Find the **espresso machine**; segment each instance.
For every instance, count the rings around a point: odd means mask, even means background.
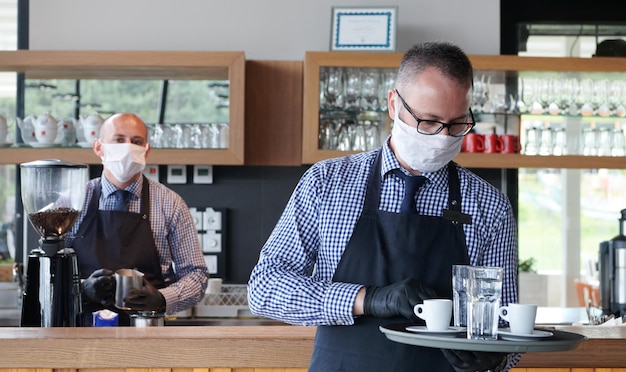
[[[600,301],[603,313],[618,316],[626,315],[626,235],[626,209],[622,209],[619,221],[619,234],[610,240],[606,241],[600,243],[599,254],[599,267]]]
[[[80,326],[80,315],[82,311],[79,270],[76,253],[70,248],[66,248],[64,238],[79,216],[83,206],[88,178],[88,165],[52,159],[36,161],[20,164],[22,202],[29,221],[40,237],[38,246],[31,250],[27,259],[25,286],[22,300],[21,327],[71,327]]]

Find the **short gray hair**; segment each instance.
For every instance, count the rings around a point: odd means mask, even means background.
[[[413,83],[416,77],[428,67],[433,67],[460,84],[473,83],[473,68],[469,59],[461,48],[449,42],[427,42],[425,43],[416,45],[406,52],[403,57],[396,78],[396,87],[407,88]]]

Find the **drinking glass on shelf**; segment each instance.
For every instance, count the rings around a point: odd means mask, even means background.
[[[558,79],[546,78],[542,78],[540,85],[540,97],[542,105],[546,108],[547,113],[551,115],[559,115],[561,110],[558,104],[559,98],[558,93],[561,88],[560,86],[560,82]]]
[[[595,127],[584,127],[582,137],[583,150],[582,151],[584,156],[593,156],[597,155],[597,131]]]
[[[324,88],[325,88],[324,93],[326,108],[342,108],[343,106],[344,79],[343,74],[343,69],[338,67],[327,67],[324,74],[325,79]]]
[[[160,147],[167,148],[172,148],[176,147],[176,144],[178,140],[178,128],[173,125],[163,124],[162,127],[163,131],[161,145]]]
[[[539,155],[553,155],[554,143],[553,132],[552,128],[548,125],[547,125],[540,129],[541,133],[540,143],[539,150]]]
[[[558,156],[563,155],[567,155],[568,151],[567,150],[567,138],[565,128],[561,127],[554,128],[554,143],[553,154]]]
[[[613,131],[613,139],[611,151],[611,156],[624,156],[626,153],[626,143],[625,138],[624,131],[618,123]]]
[[[339,129],[337,136],[337,145],[336,149],[340,151],[349,151],[352,149],[350,136],[349,132],[348,127],[347,125],[342,125]]]
[[[559,93],[558,104],[562,115],[571,115],[573,116],[579,114],[579,109],[576,103],[576,101],[579,89],[579,84],[578,79],[574,78],[568,78],[559,83]]]
[[[345,68],[344,91],[344,109],[349,110],[361,110],[360,102],[362,86],[361,73],[360,68]]]
[[[318,139],[318,149],[333,149],[335,146],[331,146],[331,142],[336,136],[333,126],[332,122],[332,118],[321,115],[320,116],[319,130]]]
[[[586,78],[581,80],[580,85],[579,103],[580,107],[580,115],[585,116],[593,116],[595,112],[594,104],[596,100],[594,90],[594,82],[591,78]]]
[[[623,117],[626,116],[626,110],[624,107],[624,103],[626,100],[626,80],[615,80],[610,83],[609,90],[607,99],[609,107],[611,111],[611,115],[615,116],[619,116]]]
[[[328,109],[329,105],[326,99],[327,84],[328,76],[328,69],[324,67],[320,67],[319,86],[319,108],[324,109]]]
[[[371,68],[362,70],[361,75],[362,82],[361,93],[362,98],[361,101],[361,110],[378,110],[380,104],[378,95],[380,74],[378,70]]]
[[[220,147],[220,130],[219,126],[215,123],[210,123],[209,126],[209,133],[208,148],[211,148],[216,149]]]
[[[531,123],[526,126],[525,131],[524,154],[527,155],[536,155],[539,153],[539,149],[541,141],[541,128],[537,126],[533,123]]]
[[[382,69],[380,73],[379,93],[379,98],[378,98],[380,110],[383,111],[387,111],[387,98],[389,90],[392,90],[395,86],[396,71],[393,69]]]
[[[491,77],[485,78],[485,75],[481,75],[480,78],[476,77],[474,79],[474,84],[472,100],[472,107],[473,111],[478,112],[483,112],[485,104],[489,101]]]
[[[607,79],[604,79],[595,81],[594,86],[594,104],[597,108],[597,112],[598,116],[605,117],[611,116],[611,109],[609,101],[609,97],[610,89],[611,82]]]
[[[378,120],[364,120],[365,129],[366,145],[366,150],[372,150],[377,148],[381,145],[380,140],[380,134],[379,136],[380,131],[378,127],[381,121]]]
[[[198,149],[202,148],[202,136],[201,129],[199,124],[189,124],[189,143],[188,148],[191,148]]]
[[[211,140],[212,124],[208,123],[203,123],[199,125],[199,127],[201,135],[200,141],[201,145],[201,148],[208,149],[206,148],[211,148]]]
[[[353,134],[352,145],[352,151],[364,151],[367,149],[366,138],[366,133],[365,128],[364,121],[359,121],[353,125],[354,130]]]
[[[149,125],[149,142],[153,147],[157,148],[162,147],[163,126],[162,124],[154,123],[156,124]]]
[[[541,78],[533,78],[529,80],[529,84],[526,84],[525,87],[530,90],[529,99],[529,109],[531,114],[540,115],[546,112],[546,101],[547,95],[544,91],[544,86]]]
[[[525,96],[526,92],[525,91],[526,78],[521,78],[519,79],[518,80],[518,90],[516,98],[515,104],[514,104],[517,111],[521,114],[528,113],[529,109]]]
[[[541,102],[540,93],[540,79],[531,77],[525,77],[520,79],[522,88],[520,97],[521,103],[518,104],[521,113],[527,112],[531,114],[543,114],[544,110],[543,106]]]
[[[336,150],[338,145],[340,131],[343,126],[346,119],[346,114],[342,111],[333,111],[329,113],[320,114],[319,143],[319,149]]]
[[[601,127],[598,132],[597,153],[598,156],[611,156],[612,149],[613,143],[613,132],[612,128],[606,127]]]

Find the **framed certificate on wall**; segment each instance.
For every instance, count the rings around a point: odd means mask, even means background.
[[[391,6],[389,7],[332,7],[331,32],[331,51],[380,51],[395,52],[396,46],[397,14],[398,6]]]

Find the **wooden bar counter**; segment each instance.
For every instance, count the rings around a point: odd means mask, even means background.
[[[82,372],[109,371],[113,370],[133,372],[138,369],[162,372],[206,371],[215,372],[306,371],[311,353],[315,331],[315,327],[282,326],[206,326],[166,327],[140,328],[127,327],[109,328],[26,328],[6,327],[0,328],[0,372],[28,371],[33,372],[60,371],[65,372],[78,370]],[[589,338],[576,349],[566,352],[524,354],[514,372],[563,371],[613,371],[626,371],[626,355],[626,327],[584,327],[558,327],[558,329],[583,334]]]

